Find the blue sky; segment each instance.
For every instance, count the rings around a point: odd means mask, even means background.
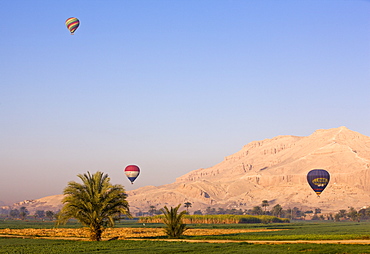
[[[0,13],[2,20],[0,27],[0,200],[6,203],[60,194],[69,181],[76,180],[79,173],[102,171],[109,174],[112,182],[122,184],[129,190],[148,185],[161,185],[174,182],[176,178],[192,170],[213,166],[251,141],[285,135],[307,136],[316,130],[345,126],[370,137],[370,1],[351,0],[269,0],[216,0],[54,1],[15,1],[0,1]],[[123,169],[128,163],[141,166],[142,173],[132,186],[124,176]],[[74,36],[70,35],[64,23],[68,17],[79,17],[81,24]]]

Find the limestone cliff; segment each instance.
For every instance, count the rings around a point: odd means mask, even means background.
[[[321,208],[325,212],[337,211],[351,206],[358,208],[370,204],[370,138],[343,127],[331,129],[315,131],[312,135],[306,137],[288,136],[278,136],[274,138],[251,142],[245,146],[238,152],[225,158],[222,162],[210,168],[194,170],[178,178],[175,183],[157,187],[151,187],[150,191],[144,188],[129,192],[129,201],[133,210],[148,211],[151,205],[161,208],[165,205],[175,206],[180,203],[192,202],[192,210],[200,209],[204,210],[210,206],[215,207],[248,209],[261,204],[261,200],[268,200],[270,205],[279,204],[286,208],[295,206],[305,209]],[[331,174],[331,180],[328,186],[319,199],[306,182],[306,174],[313,168],[324,168]]]
[[[262,200],[268,200],[271,207],[276,204],[280,204],[286,209],[295,206],[302,209],[310,209],[321,208],[323,212],[335,212],[352,206],[357,209],[370,205],[370,137],[359,134],[344,127],[334,128],[335,129],[319,130],[307,137],[289,136],[278,136],[274,138],[251,142],[234,154],[225,157],[223,161],[212,167],[192,171],[178,178],[174,183],[161,186],[148,186],[127,192],[130,209],[134,214],[139,211],[148,211],[152,205],[158,209],[166,206],[174,206],[188,202],[193,203],[190,212],[200,209],[205,211],[206,207],[248,209],[261,204]],[[331,176],[330,182],[319,199],[307,183],[306,176],[309,171],[316,168],[322,168],[327,170]],[[14,206],[26,206],[30,210],[60,210],[63,194],[25,202]]]

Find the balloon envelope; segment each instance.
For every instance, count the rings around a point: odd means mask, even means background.
[[[134,165],[128,165],[125,169],[124,171],[126,175],[131,182],[133,185],[133,183],[139,175],[140,174],[140,170],[138,166]]]
[[[73,17],[69,18],[68,18],[65,23],[68,29],[71,33],[71,34],[75,34],[74,33],[79,26],[80,23],[78,19]]]
[[[320,196],[321,192],[325,189],[328,184],[330,180],[330,176],[328,172],[326,170],[322,169],[313,169],[315,170],[311,170],[307,175],[307,180],[312,189],[315,191],[318,196]]]

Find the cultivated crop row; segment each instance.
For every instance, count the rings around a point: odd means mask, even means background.
[[[289,222],[289,219],[283,218],[279,218],[274,216],[262,215],[258,216],[248,215],[232,215],[226,214],[224,215],[185,215],[183,218],[183,223],[188,224],[226,224],[249,223],[282,223]],[[156,216],[149,216],[140,218],[139,222],[144,223],[163,223],[164,215],[158,215]]]

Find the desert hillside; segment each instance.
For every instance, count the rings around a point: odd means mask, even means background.
[[[178,178],[175,183],[157,187],[149,186],[128,192],[129,200],[132,210],[148,211],[151,205],[159,208],[165,205],[173,206],[180,203],[191,202],[192,206],[191,210],[204,210],[208,207],[215,207],[243,209],[249,209],[256,205],[260,205],[262,200],[268,200],[270,205],[279,204],[286,208],[295,206],[304,209],[320,208],[325,212],[337,211],[352,206],[357,209],[370,204],[370,173],[370,137],[359,134],[344,127],[325,130],[318,130],[306,137],[288,136],[278,136],[274,138],[251,142],[245,146],[238,152],[224,158],[222,162],[210,168],[194,170]],[[331,175],[331,181],[319,199],[307,183],[306,176],[309,171],[316,168],[326,169]]]
[[[352,206],[357,209],[370,204],[370,137],[361,134],[343,127],[324,130],[318,130],[306,137],[290,136],[278,136],[274,138],[251,142],[243,147],[240,151],[224,158],[222,162],[209,168],[194,170],[180,177],[173,183],[161,186],[147,186],[128,192],[128,200],[133,213],[140,211],[147,212],[152,205],[158,209],[164,206],[175,206],[181,203],[192,202],[190,212],[200,209],[204,211],[207,207],[224,208],[248,209],[261,204],[262,200],[268,200],[271,207],[276,204],[282,205],[284,209],[296,207],[303,209],[310,209],[321,208],[323,212],[335,212]],[[316,168],[321,169],[326,169],[331,175],[330,183],[319,199],[307,183],[306,176],[309,171]],[[14,206],[27,206],[30,211],[42,209],[47,210],[58,210],[61,206],[62,195],[57,195],[36,200],[21,202]]]

